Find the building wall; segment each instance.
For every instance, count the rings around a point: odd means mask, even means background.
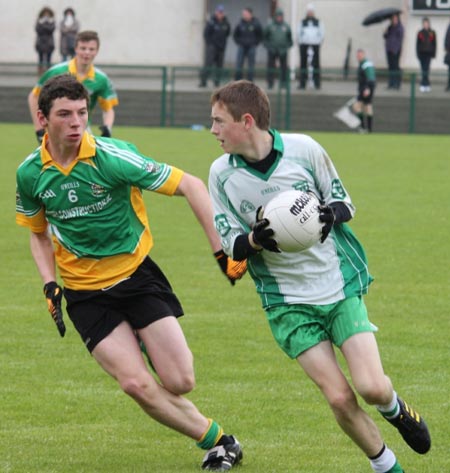
[[[70,2],[58,0],[46,0],[41,3],[34,0],[0,0],[0,28],[2,39],[0,51],[0,62],[21,62],[28,63],[36,61],[34,24],[39,10],[45,4],[54,9],[59,23],[65,7],[74,6],[83,29],[93,29],[99,32],[102,43],[97,62],[107,64],[178,65],[199,66],[203,59],[203,42],[202,35],[205,19],[216,3],[210,0],[129,0],[125,1],[89,0],[79,0]],[[415,55],[415,44],[416,32],[420,29],[422,16],[409,14],[409,0],[315,0],[317,17],[323,21],[326,35],[322,50],[322,68],[341,68],[344,62],[347,43],[351,37],[353,48],[351,67],[356,65],[354,51],[359,47],[365,48],[377,67],[386,67],[382,35],[389,22],[364,28],[361,23],[367,14],[380,8],[390,6],[402,8],[405,12],[401,17],[406,30],[402,59],[402,67],[410,69],[418,69],[418,62]],[[443,44],[445,32],[449,22],[449,15],[430,15],[431,25],[437,31],[438,43],[438,56],[432,63],[432,70],[443,70]],[[305,14],[306,0],[279,0],[278,5],[284,9],[286,19],[291,25],[296,40],[297,23]],[[235,26],[242,6],[248,3],[234,0],[218,0],[224,5]],[[258,0],[258,12],[270,11],[271,0]],[[290,60],[291,67],[298,67],[298,49],[296,45],[291,51]],[[226,58],[228,64],[233,65],[236,48],[231,42]],[[258,64],[264,65],[266,57],[264,50],[261,46],[258,55]],[[53,63],[61,60],[57,49],[53,57]],[[264,25],[268,19],[260,17]],[[59,40],[56,32],[57,45]]]

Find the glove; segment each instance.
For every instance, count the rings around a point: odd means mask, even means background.
[[[319,212],[319,220],[325,224],[322,228],[322,235],[320,240],[323,244],[332,228],[335,221],[335,215],[333,210],[331,206],[323,205],[318,206]]]
[[[214,255],[222,271],[234,287],[236,279],[241,279],[247,270],[247,264],[246,260],[240,261],[236,261],[226,255],[222,249],[214,253]]]
[[[64,337],[66,329],[65,325],[63,321],[63,316],[61,307],[62,293],[62,289],[55,281],[51,281],[44,285],[44,293],[47,300],[48,309],[57,327],[61,337]]]
[[[271,238],[274,234],[274,230],[269,227],[270,223],[268,219],[263,218],[264,209],[261,205],[257,210],[256,215],[256,222],[252,229],[253,237],[253,241],[258,245],[269,251],[280,253],[282,252],[278,248],[277,243],[275,239]]]
[[[112,136],[111,131],[109,127],[105,125],[103,125],[99,127],[100,132],[101,130],[101,135],[99,136],[106,137],[110,137]]]
[[[34,132],[36,133],[36,137],[39,144],[41,144],[42,143],[43,137],[45,134],[45,129],[41,129]]]

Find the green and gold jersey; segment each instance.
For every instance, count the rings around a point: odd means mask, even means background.
[[[216,227],[221,237],[222,246],[227,254],[232,256],[235,239],[241,234],[249,232],[254,224],[258,206],[265,206],[277,193],[294,189],[313,192],[324,204],[339,201],[345,203],[353,216],[355,210],[332,162],[323,148],[309,136],[297,134],[281,134],[271,129],[274,140],[274,147],[278,157],[269,170],[264,174],[249,166],[241,156],[226,154],[218,158],[210,167],[209,188],[213,203]],[[248,268],[261,298],[263,307],[268,308],[286,304],[330,304],[345,298],[365,294],[371,281],[364,250],[347,224],[335,225],[324,244],[318,243],[305,251],[294,253],[274,253],[266,250],[248,258]]]
[[[55,76],[65,74],[70,74],[76,77],[78,81],[82,83],[89,93],[90,98],[89,113],[93,110],[97,102],[103,111],[109,110],[118,104],[118,97],[110,80],[106,74],[98,68],[92,65],[85,76],[81,76],[77,71],[75,58],[70,61],[54,65],[41,76],[32,91],[35,96],[39,96],[41,88],[48,79]]]
[[[78,158],[67,168],[63,168],[53,161],[46,148],[47,135],[44,136],[43,145],[35,150],[19,167],[17,173],[16,222],[34,232],[44,232],[49,228],[54,242],[56,261],[66,288],[92,290],[107,287],[132,274],[153,246],[153,242],[142,194],[142,189],[173,196],[184,173],[177,168],[158,162],[139,153],[131,143],[113,139],[95,138],[86,132],[83,137]]]

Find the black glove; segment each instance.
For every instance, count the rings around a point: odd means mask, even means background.
[[[236,279],[241,279],[247,270],[247,264],[246,260],[238,261],[234,260],[226,255],[222,249],[214,253],[214,255],[222,271],[234,287]]]
[[[281,253],[281,252],[278,248],[276,240],[272,238],[275,232],[269,227],[270,223],[268,219],[263,218],[264,209],[261,205],[256,212],[256,222],[252,229],[253,235],[253,239],[254,243],[262,247],[267,250],[272,252]]]
[[[41,129],[34,132],[36,133],[36,137],[39,144],[41,144],[44,136],[45,134],[45,129]]]
[[[319,220],[325,224],[322,228],[322,235],[320,240],[323,244],[326,239],[332,228],[335,221],[335,216],[333,208],[331,206],[323,205],[318,206],[319,212]]]
[[[48,309],[57,327],[61,337],[64,337],[66,329],[65,325],[63,321],[63,316],[61,307],[62,295],[62,289],[55,281],[51,281],[44,285],[44,293],[47,301]]]
[[[100,131],[101,131],[101,135],[99,136],[106,137],[111,137],[112,135],[111,131],[109,127],[105,125],[103,125],[99,127]]]

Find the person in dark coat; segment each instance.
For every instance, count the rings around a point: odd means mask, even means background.
[[[444,44],[445,53],[444,62],[448,67],[448,79],[447,84],[446,91],[450,91],[450,22],[449,24],[446,33],[445,37]]]
[[[421,75],[420,90],[422,92],[428,92],[431,90],[429,76],[430,65],[432,58],[434,58],[436,54],[436,33],[431,28],[429,19],[425,17],[422,21],[423,28],[418,32],[416,42],[416,52],[420,63],[422,76]]]
[[[37,34],[35,45],[35,48],[38,54],[38,74],[39,76],[51,66],[51,60],[52,54],[55,48],[54,40],[55,20],[54,13],[52,9],[48,7],[45,7],[40,10],[35,26],[35,30]]]
[[[388,77],[388,89],[399,89],[401,84],[401,72],[399,64],[404,34],[404,29],[398,14],[396,14],[391,17],[391,23],[384,33],[385,45],[385,49],[387,58],[389,74]]]
[[[243,78],[243,67],[246,58],[248,63],[247,78],[249,81],[253,81],[254,77],[254,69],[256,57],[256,50],[258,45],[262,40],[263,31],[261,24],[258,19],[253,16],[253,10],[249,7],[245,7],[242,12],[242,16],[241,20],[235,28],[233,34],[233,38],[238,46],[236,65],[235,80],[239,80]]]
[[[203,34],[206,46],[205,55],[205,63],[200,75],[200,87],[206,87],[208,78],[214,71],[214,83],[216,87],[220,84],[227,41],[230,34],[231,28],[230,24],[225,14],[224,5],[218,5],[213,15],[206,25]]]

